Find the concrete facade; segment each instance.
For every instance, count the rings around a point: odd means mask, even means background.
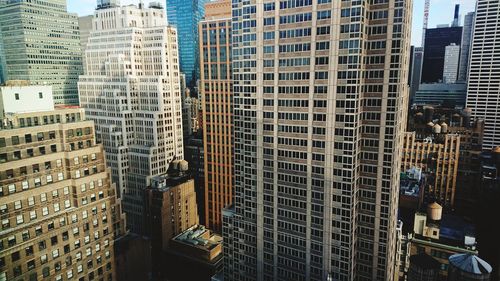
[[[408,100],[408,71],[410,43],[411,1],[232,1],[232,53],[234,105],[234,173],[235,185],[234,216],[223,224],[234,229],[223,229],[224,239],[232,242],[232,261],[225,265],[225,280],[297,280],[390,281],[394,280],[398,193],[403,134],[405,129]]]
[[[80,37],[77,14],[67,13],[66,0],[48,0],[24,1],[0,1],[0,64],[2,69],[3,77],[0,81],[17,80],[28,80],[34,85],[52,85],[55,104],[78,105],[78,91],[77,87],[78,77],[82,72],[82,55],[80,47]]]
[[[97,140],[103,143],[112,172],[113,180],[117,185],[123,200],[123,207],[128,216],[128,226],[134,233],[142,233],[143,200],[142,191],[149,186],[152,178],[166,173],[170,163],[175,159],[184,159],[180,78],[177,37],[176,29],[166,25],[165,9],[154,5],[149,8],[130,6],[97,9],[94,14],[93,27],[85,55],[85,74],[81,76],[78,84],[81,104],[85,109],[89,118],[95,121]]]
[[[500,45],[500,37],[496,35],[500,33],[500,22],[496,19],[500,18],[500,6],[498,2],[485,0],[479,0],[477,4],[470,58],[470,64],[468,80],[467,99],[467,108],[472,109],[472,118],[485,120],[485,130],[483,146],[483,150],[489,150],[500,145],[500,114],[497,112],[500,107],[500,99],[498,99],[500,88],[500,68],[498,67],[500,51],[496,46]]]
[[[94,123],[86,118],[84,110],[76,108],[63,108],[52,111],[13,114],[8,117],[10,126],[0,129],[0,211],[2,218],[0,233],[0,280],[61,280],[87,278],[116,280],[114,247],[115,240],[125,234],[125,217],[122,213],[120,201],[117,197],[115,187],[111,182],[110,171],[107,167],[103,147],[96,143]]]

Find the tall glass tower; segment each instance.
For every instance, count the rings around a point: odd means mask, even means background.
[[[1,76],[0,81],[11,80],[29,80],[32,84],[43,85],[52,85],[55,104],[78,105],[78,94],[77,85],[78,77],[82,72],[82,58],[80,46],[80,35],[78,25],[78,18],[76,14],[67,13],[66,0],[41,0],[37,1],[23,0],[16,1],[0,1],[0,54]]]
[[[234,208],[223,211],[223,228],[225,263],[224,280],[264,281],[268,280],[325,281],[394,281],[397,211],[402,142],[406,121],[408,97],[408,73],[412,0],[347,1],[331,0],[232,0],[232,57],[234,104],[234,167],[235,189]]]
[[[196,85],[196,81],[199,77],[199,73],[198,24],[200,20],[204,17],[205,11],[205,4],[209,0],[166,0],[167,10],[167,17],[169,24],[177,27],[179,39],[180,61],[181,72],[186,75],[186,85],[191,88]]]

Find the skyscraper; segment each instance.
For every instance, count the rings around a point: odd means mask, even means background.
[[[459,15],[460,9],[460,5],[458,4],[455,5],[454,16],[451,26],[454,27],[460,26],[460,13]]]
[[[457,80],[459,63],[460,55],[460,46],[453,43],[445,47],[444,63],[443,68],[443,82],[448,84],[455,83]]]
[[[205,223],[211,229],[220,233],[222,228],[222,209],[229,206],[233,201],[233,140],[232,107],[233,98],[232,93],[231,58],[231,0],[220,0],[206,3],[205,19],[199,23],[200,43],[200,59],[201,77],[200,90],[201,94],[204,124],[203,134],[205,157]]]
[[[177,35],[176,29],[166,25],[165,10],[156,4],[151,4],[149,8],[132,6],[116,7],[97,9],[94,15],[94,29],[90,36],[85,55],[85,74],[80,77],[79,85],[80,103],[85,109],[89,118],[95,121],[98,141],[102,142],[107,153],[107,159],[112,171],[113,181],[116,182],[123,198],[123,206],[126,213],[128,225],[133,232],[142,233],[143,221],[143,189],[149,186],[152,178],[166,173],[170,162],[176,159],[183,159],[183,149],[180,77],[179,73]]]
[[[410,103],[413,104],[415,96],[415,94],[418,90],[421,83],[422,71],[424,52],[424,48],[420,47],[415,47],[413,53],[412,67],[411,71],[410,84]]]
[[[72,107],[62,107],[54,109],[50,86],[26,86],[10,85],[0,88],[0,94],[3,100],[2,109],[6,114],[2,116],[2,126],[0,132],[0,213],[2,217],[0,229],[0,280],[68,280],[95,279],[116,280],[115,257],[114,246],[115,240],[125,234],[125,218],[121,211],[120,201],[117,197],[115,188],[110,179],[110,171],[106,164],[103,147],[96,143],[93,122],[86,119],[84,110]]]
[[[350,280],[377,280],[392,281],[394,277],[397,208],[402,134],[405,130],[408,93],[407,85],[412,1],[405,0],[385,1],[304,1],[232,1],[232,11],[235,154],[235,206],[224,211],[225,252],[233,256],[225,267],[225,280]]]
[[[459,46],[461,45],[462,27],[439,27],[437,28],[427,29],[425,35],[424,56],[421,83],[435,83],[443,80],[444,60],[446,47],[453,43]]]
[[[472,35],[474,22],[475,12],[471,12],[466,15],[464,19],[464,23],[462,35],[462,41],[460,51],[461,51],[460,56],[460,61],[458,79],[459,82],[466,82],[468,74],[469,63],[470,49],[472,41]]]
[[[500,111],[499,113],[500,103],[499,95],[500,89],[500,70],[498,66],[498,58],[500,55],[500,50],[496,47],[500,45],[500,27],[498,20],[500,17],[500,3],[496,1],[478,0],[476,8],[476,17],[474,23],[474,28],[470,59],[467,98],[467,107],[471,109],[473,119],[485,119],[485,130],[483,142],[483,149],[489,149],[500,145]]]
[[[78,94],[77,85],[78,77],[82,72],[82,68],[78,22],[78,18],[76,14],[67,13],[66,0],[42,0],[36,1],[20,0],[18,1],[0,1],[0,65],[2,66],[3,80],[27,80],[36,85],[53,85],[54,103],[59,104],[78,105]]]
[[[186,83],[188,87],[193,88],[196,84],[196,80],[199,79],[199,64],[198,33],[198,23],[203,18],[205,11],[205,4],[208,0],[166,0],[168,21],[173,26],[177,27],[178,32],[180,59],[180,71],[186,75]]]

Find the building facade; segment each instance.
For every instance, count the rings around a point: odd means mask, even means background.
[[[417,139],[417,132],[407,132],[404,138],[404,142],[402,166],[402,170],[407,170],[413,167],[422,169],[431,176],[428,183],[429,185],[425,187],[423,198],[424,202],[430,203],[436,201],[448,208],[453,208],[457,182],[457,178],[460,150],[460,136],[456,134],[450,134],[434,135],[436,138]]]
[[[113,181],[116,182],[123,200],[123,207],[128,216],[127,222],[132,232],[142,233],[143,198],[142,190],[150,185],[151,178],[166,173],[170,163],[175,159],[183,159],[183,141],[181,95],[178,56],[177,33],[175,28],[166,25],[165,10],[160,6],[152,3],[149,8],[132,6],[116,7],[95,10],[93,28],[85,55],[85,74],[80,77],[79,84],[80,104],[84,107],[89,118],[95,121],[97,140],[102,142],[107,153],[107,159],[112,171]]]
[[[147,224],[148,234],[152,240],[153,252],[160,250],[166,251],[169,247],[171,239],[199,223],[194,180],[191,175],[187,170],[187,162],[183,161],[179,163],[173,162],[175,167],[171,167],[168,174],[156,177],[151,180],[151,186],[146,189],[144,193],[145,199],[145,210],[144,218]]]
[[[445,84],[447,83],[432,83],[430,84],[420,84],[415,93],[413,101],[413,104],[418,106],[431,105],[447,106],[452,107],[458,106],[463,108],[466,104],[467,88],[467,84],[463,83]]]
[[[61,280],[87,278],[116,280],[114,244],[116,239],[125,234],[125,218],[121,211],[121,205],[107,167],[102,145],[96,143],[94,123],[86,118],[84,110],[77,108],[59,108],[55,110],[18,113],[11,113],[5,116],[3,124],[8,124],[0,129],[0,211],[2,221],[0,235],[0,280]],[[34,87],[30,87],[34,96],[38,97],[38,90]]]
[[[166,0],[166,5],[168,20],[169,24],[177,28],[179,36],[178,35],[179,43],[180,71],[186,75],[186,85],[191,88],[194,88],[199,77],[199,63],[198,22],[204,17],[205,11],[205,4],[208,0],[192,0],[188,1],[184,0]]]
[[[468,77],[470,51],[472,40],[472,35],[474,23],[475,13],[471,12],[466,14],[464,18],[464,23],[462,37],[462,43],[460,49],[460,61],[458,77],[458,82],[466,82]]]
[[[10,80],[28,80],[34,85],[52,85],[53,89],[54,100],[57,104],[78,105],[78,91],[77,87],[78,77],[82,72],[82,56],[80,46],[80,35],[78,25],[78,18],[76,14],[67,13],[66,0],[45,0],[35,1],[21,0],[19,1],[0,1],[0,64],[2,68],[4,82]]]
[[[460,56],[460,47],[453,43],[445,47],[445,51],[443,71],[443,82],[447,84],[456,83],[458,76]]]
[[[446,46],[448,46],[453,43],[458,46],[461,46],[462,27],[439,27],[437,28],[427,29],[425,35],[424,59],[423,61],[422,76],[421,83],[432,83],[441,82],[443,78],[445,51]]]
[[[206,154],[204,158],[205,184],[205,220],[207,227],[220,233],[222,228],[222,209],[228,207],[233,201],[234,192],[233,187],[233,144],[232,105],[233,99],[232,92],[231,55],[231,0],[221,0],[207,3],[205,19],[199,23],[200,45],[200,59],[201,79],[200,88],[204,123],[203,136],[204,150]]]
[[[235,203],[232,230],[222,230],[232,242],[233,260],[225,268],[228,280],[372,280],[394,280],[394,274],[398,193],[402,134],[405,129],[408,92],[409,37],[412,1],[305,1],[233,1],[232,11],[235,154]]]
[[[485,132],[484,136],[483,149],[488,150],[500,145],[500,128],[497,126],[500,121],[500,114],[497,113],[500,106],[500,100],[497,99],[500,88],[500,71],[496,57],[500,56],[500,50],[494,47],[500,45],[500,38],[491,34],[498,34],[500,29],[500,24],[497,20],[500,16],[500,7],[498,3],[485,0],[479,0],[476,7],[476,17],[474,23],[474,27],[470,59],[470,64],[467,95],[467,107],[471,109],[473,119],[485,119]]]
[[[415,95],[421,83],[422,71],[424,52],[422,47],[415,47],[414,49],[412,62],[412,66],[410,80],[410,104],[413,104],[415,100]]]
[[[84,54],[88,43],[88,39],[92,30],[92,26],[94,16],[92,15],[86,15],[88,16],[83,16],[78,18],[78,24],[80,32],[80,42],[81,50],[82,54]]]

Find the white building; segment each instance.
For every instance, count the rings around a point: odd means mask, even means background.
[[[132,232],[142,233],[142,188],[148,186],[151,178],[165,173],[172,159],[183,159],[183,147],[181,107],[181,94],[177,38],[176,29],[166,25],[165,10],[156,4],[146,8],[133,6],[101,8],[94,13],[93,28],[90,35],[85,54],[84,76],[80,76],[79,86],[80,102],[85,109],[89,118],[95,121],[98,141],[102,142],[106,150],[107,162],[111,166],[113,179],[117,184],[123,199],[124,210],[127,214],[127,224]]]
[[[449,84],[456,83],[458,74],[458,70],[460,58],[460,46],[453,43],[445,47],[445,54],[443,72],[443,82]]]
[[[467,108],[472,109],[472,119],[485,119],[485,130],[483,142],[483,149],[489,149],[500,145],[500,70],[500,47],[500,20],[500,6],[498,1],[478,0],[476,8],[476,15],[474,23],[474,27],[469,66],[468,86],[467,95]]]
[[[8,114],[31,112],[50,111],[54,110],[54,102],[52,92],[52,86],[45,86],[35,85],[31,86],[21,82],[22,81],[9,81],[6,86],[0,87],[0,118],[3,119]]]

